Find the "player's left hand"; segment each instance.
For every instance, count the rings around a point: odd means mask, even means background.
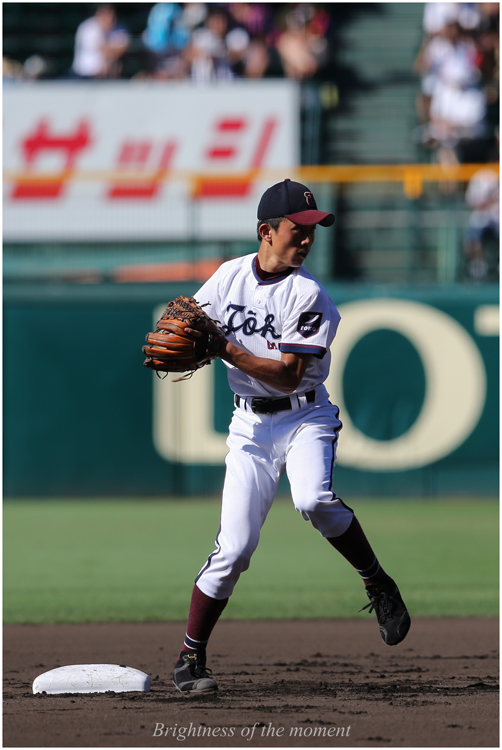
[[[148,333],[146,339],[147,344],[141,349],[147,358],[144,362],[144,366],[157,372],[185,372],[190,374],[176,380],[182,380],[192,376],[194,371],[209,363],[218,356],[225,340],[224,333],[196,302],[193,298],[180,296],[169,303],[161,318],[157,323],[155,332]]]

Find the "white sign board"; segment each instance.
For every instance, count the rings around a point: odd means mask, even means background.
[[[287,177],[299,160],[299,91],[294,81],[243,81],[201,86],[189,83],[137,82],[42,82],[5,87],[3,96],[4,136],[4,241],[170,240],[175,239],[241,239],[255,237],[256,206],[267,184],[249,179],[258,168],[278,169],[277,182]],[[237,179],[223,183],[214,176],[234,173]],[[191,178],[195,172],[207,176],[197,180]]]

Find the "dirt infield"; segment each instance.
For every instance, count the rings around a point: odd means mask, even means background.
[[[375,622],[368,618],[355,621],[221,621],[212,637],[209,662],[220,687],[218,694],[204,698],[184,698],[171,683],[171,668],[184,634],[184,623],[11,626],[4,627],[4,690],[3,747],[154,747],[171,746],[194,747],[439,747],[498,747],[498,621],[494,619],[439,620],[415,619],[407,640],[391,649],[381,642]],[[31,693],[35,676],[59,666],[84,663],[110,663],[132,666],[147,672],[152,678],[152,691],[143,693],[48,696]]]

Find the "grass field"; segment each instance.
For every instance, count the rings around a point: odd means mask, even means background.
[[[185,620],[194,578],[213,549],[219,522],[219,500],[179,500],[83,500],[79,501],[15,500],[4,502],[4,622],[12,623]],[[498,503],[494,500],[406,500],[399,501],[363,500],[351,502],[385,569],[397,579],[413,616],[496,616],[498,612]],[[243,575],[223,616],[227,619],[310,618],[354,617],[367,600],[356,573],[293,508],[290,500],[277,498],[264,528],[261,541],[248,572]]]

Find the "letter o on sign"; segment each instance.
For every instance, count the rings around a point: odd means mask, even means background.
[[[486,394],[486,372],[478,347],[465,329],[450,316],[430,306],[410,300],[379,299],[356,301],[339,306],[342,321],[333,344],[331,371],[326,383],[332,402],[339,404],[343,425],[337,459],[338,465],[376,471],[399,471],[422,467],[444,457],[462,444],[476,426],[484,407]],[[360,431],[352,422],[343,401],[343,372],[348,356],[355,345],[364,335],[379,329],[391,329],[407,337],[417,350],[422,360],[426,378],[426,393],[421,412],[409,430],[395,439],[385,441],[372,439]]]

